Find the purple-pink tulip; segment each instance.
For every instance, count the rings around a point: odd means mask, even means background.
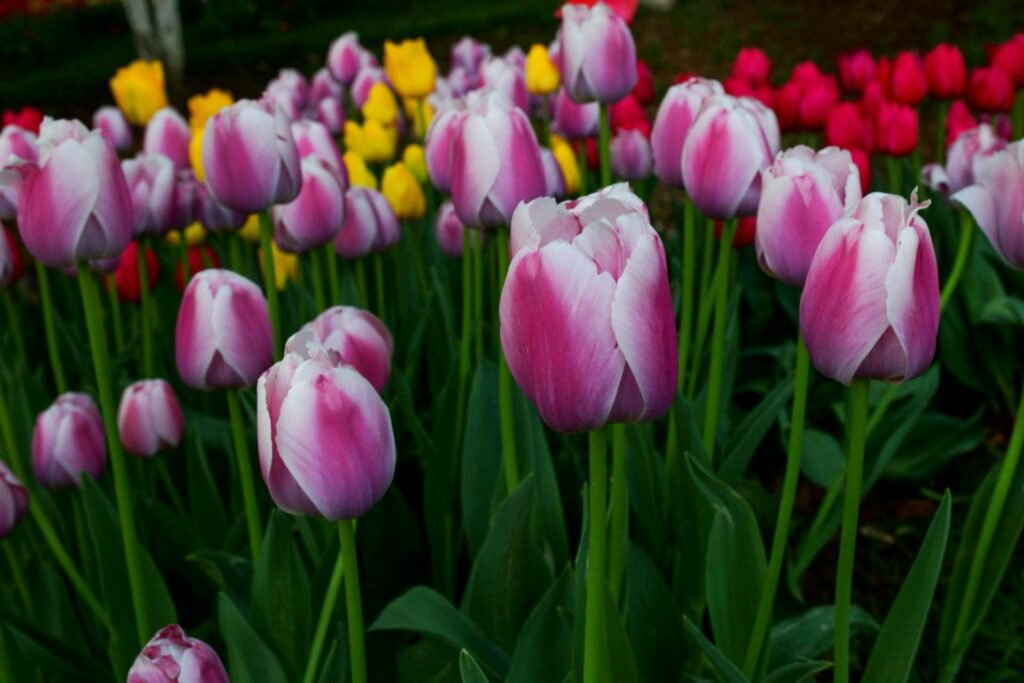
[[[395,443],[389,411],[374,386],[353,367],[332,364],[326,354],[316,354],[310,360],[294,354],[289,354],[260,377],[257,389],[257,433],[261,470],[274,502],[286,512],[324,517],[332,521],[363,517],[383,495],[392,481],[396,458]]]
[[[310,103],[315,104],[327,99],[334,99],[339,102],[343,102],[344,94],[344,88],[342,84],[333,77],[328,69],[325,67],[316,71],[310,82],[309,89],[309,99]]]
[[[96,404],[88,394],[69,392],[58,397],[53,404],[37,417],[34,429],[32,445],[32,462],[36,479],[45,487],[55,489],[80,487],[82,473],[88,474],[93,479],[99,478],[105,469],[107,461],[106,444],[102,419]]]
[[[367,63],[362,66],[353,82],[349,93],[356,107],[361,108],[366,101],[373,86],[379,83],[388,83],[386,74],[383,69],[376,64]]]
[[[215,651],[203,641],[187,636],[184,630],[178,625],[170,625],[163,628],[149,641],[135,660],[128,674],[127,683],[229,683],[229,678],[223,664]]]
[[[21,185],[21,175],[15,167],[18,163],[25,162],[37,163],[38,159],[38,147],[36,135],[15,125],[9,125],[0,130],[0,220],[11,220],[16,217]]]
[[[267,301],[257,284],[231,271],[220,269],[206,269],[194,275],[184,293],[177,320],[175,343],[177,368],[184,382],[195,389],[226,389],[252,386],[273,361],[273,340]]]
[[[307,360],[318,353],[326,353],[332,363],[352,366],[371,383],[378,392],[382,392],[389,378],[393,341],[392,336],[386,325],[372,313],[355,307],[335,306],[327,309],[289,338],[285,345],[285,353],[293,353]]]
[[[136,382],[126,388],[122,395],[117,418],[120,438],[127,452],[140,457],[152,457],[158,452],[176,447],[182,438],[184,427],[184,418],[178,401],[170,385],[164,379],[150,379]]]
[[[629,94],[638,80],[635,43],[627,23],[604,3],[590,7],[579,4],[567,4],[562,6],[562,22],[559,34],[559,64],[563,84],[569,96],[576,102],[589,102],[614,103]]]
[[[328,128],[318,122],[307,120],[301,120],[292,124],[291,129],[300,158],[304,159],[311,156],[318,157],[332,167],[340,177],[343,182],[343,189],[347,188],[348,184],[347,171],[337,146]]]
[[[199,184],[195,189],[195,201],[194,205],[195,217],[206,229],[212,232],[224,232],[236,230],[243,225],[247,217],[245,213],[234,210],[220,203],[205,184]]]
[[[544,195],[556,198],[564,198],[567,194],[564,176],[562,170],[557,161],[552,151],[547,148],[541,148],[540,150],[544,173],[546,190]]]
[[[122,162],[122,168],[131,195],[134,231],[134,236],[150,235],[159,236],[167,232],[174,222],[176,181],[175,168],[170,159],[162,154],[143,154],[131,159],[127,159]]]
[[[171,159],[177,170],[185,169],[190,167],[189,149],[191,134],[188,123],[175,109],[168,107],[157,111],[146,127],[143,143],[143,149],[147,154],[160,153]]]
[[[901,196],[874,192],[864,197],[852,214],[837,221],[824,236],[812,260],[801,299],[800,326],[814,366],[826,376],[848,385],[853,379],[879,379],[896,382],[915,377],[925,371],[934,357],[940,312],[938,275],[934,250],[928,227],[918,212],[928,204],[918,204],[914,195],[909,203]]]
[[[319,156],[309,155],[301,161],[302,179],[302,188],[297,198],[288,204],[280,204],[272,208],[274,224],[274,240],[285,251],[300,253],[328,243],[338,234],[343,225],[345,208],[345,191],[344,182],[337,169]]]
[[[435,234],[440,248],[443,253],[453,258],[461,258],[464,253],[466,227],[459,218],[451,201],[445,201],[438,210],[435,225]],[[486,233],[476,230],[469,230],[470,238],[473,244],[479,244]]]
[[[0,539],[9,536],[27,513],[30,502],[28,492],[22,483],[7,466],[4,462],[0,460]]]
[[[131,126],[119,108],[112,106],[103,106],[95,111],[92,118],[92,125],[94,129],[99,130],[116,150],[123,151],[130,149],[134,143],[134,138]]]
[[[559,204],[547,197],[518,206],[511,224],[511,247],[513,255],[500,301],[501,342],[511,373],[552,430],[567,432],[597,429],[610,422],[654,420],[666,411],[673,400],[677,375],[677,342],[665,255],[660,238],[651,225],[643,202],[623,185],[615,185],[587,197]]]
[[[333,98],[326,98],[319,101],[315,107],[315,120],[327,128],[332,135],[339,135],[343,130],[346,119],[343,102],[341,100]]]
[[[610,142],[611,167],[614,177],[624,180],[642,180],[650,176],[652,169],[652,151],[651,144],[642,131],[623,129]]]
[[[355,32],[350,31],[342,35],[331,43],[327,58],[327,67],[335,80],[346,86],[352,84],[360,70],[363,63],[362,53],[363,49]]]
[[[661,181],[670,186],[680,188],[684,187],[682,164],[683,147],[688,133],[705,100],[715,95],[724,95],[723,86],[717,81],[693,77],[681,84],[670,87],[658,108],[651,135],[651,140],[654,172]]]
[[[930,188],[948,195],[959,191],[975,183],[974,170],[977,164],[989,156],[1006,148],[1007,143],[988,122],[981,124],[960,134],[948,150],[946,166],[936,163],[928,164],[922,171],[922,179]]]
[[[476,40],[469,36],[465,36],[451,47],[451,63],[454,68],[461,68],[469,74],[477,74],[484,62],[491,56],[491,47],[487,44]]]
[[[572,140],[583,140],[597,135],[599,126],[599,104],[595,102],[581,104],[573,101],[562,87],[553,97],[553,126],[557,132],[567,139]]]
[[[464,107],[464,102],[452,100],[443,104],[436,113],[428,129],[424,145],[425,160],[431,181],[438,190],[445,193],[450,192],[452,176],[452,141],[460,126]]]
[[[175,174],[172,207],[168,229],[173,230],[182,230],[196,220],[196,204],[199,188],[204,186],[200,183],[191,169],[182,169]]]
[[[528,113],[530,109],[530,95],[526,87],[524,69],[502,58],[490,58],[482,66],[480,72],[483,86],[493,91],[502,93],[517,107]]]
[[[344,224],[334,240],[335,250],[342,258],[355,259],[364,256],[372,251],[380,251],[398,242],[401,236],[399,223],[393,209],[384,196],[377,191],[370,188],[352,186],[345,192]]]
[[[296,121],[302,116],[307,104],[309,92],[309,86],[304,76],[296,70],[291,68],[287,68],[279,71],[278,75],[267,84],[262,97],[276,103],[284,113],[289,121]]]
[[[780,154],[762,174],[762,186],[755,236],[755,248],[761,268],[770,275],[791,285],[802,286],[812,259],[823,236],[836,220],[853,210],[862,198],[859,173],[849,152],[832,147],[816,152],[807,146],[798,146]]]
[[[970,212],[993,246],[1005,261],[1016,268],[1024,268],[1024,142],[1018,141],[987,156],[975,160],[973,184],[952,195],[951,199],[965,208]]]

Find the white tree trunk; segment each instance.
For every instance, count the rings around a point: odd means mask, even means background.
[[[173,101],[182,95],[182,84],[185,56],[178,0],[122,0],[133,35],[139,57],[148,60],[160,60],[164,65],[168,89]]]

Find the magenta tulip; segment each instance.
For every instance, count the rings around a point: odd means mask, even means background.
[[[292,124],[291,130],[300,158],[304,159],[313,156],[318,157],[331,166],[343,182],[343,189],[347,188],[348,184],[347,172],[340,153],[328,128],[318,122],[307,120],[301,120]]]
[[[375,63],[364,63],[351,85],[349,93],[353,102],[357,108],[361,108],[366,101],[373,86],[379,83],[388,84],[386,73]]]
[[[863,92],[868,84],[876,80],[877,66],[875,61],[871,54],[865,49],[861,49],[852,53],[839,56],[838,61],[840,76],[843,87],[847,90],[855,92]]]
[[[945,167],[936,163],[929,164],[922,169],[922,178],[927,185],[934,190],[947,194],[955,193],[975,183],[975,166],[983,159],[1006,148],[1008,142],[999,135],[990,124],[984,123],[961,133],[947,151],[947,162]]]
[[[487,44],[476,40],[469,36],[465,36],[451,47],[451,63],[454,68],[462,68],[466,73],[473,74],[478,73],[482,65],[491,55],[491,47]]]
[[[343,103],[344,93],[344,86],[332,76],[329,70],[325,67],[316,71],[310,82],[309,87],[308,99],[311,104],[315,104],[327,99],[333,99]]]
[[[106,444],[102,419],[96,404],[88,394],[69,392],[58,397],[53,404],[37,417],[33,433],[32,450],[33,469],[37,480],[45,487],[55,489],[80,487],[83,472],[95,480],[102,475],[107,463]]]
[[[452,141],[460,126],[465,103],[455,100],[447,102],[439,108],[429,126],[424,144],[424,152],[427,168],[432,184],[440,191],[446,193],[451,191],[452,171]]]
[[[564,88],[560,88],[554,96],[552,101],[553,113],[553,126],[556,132],[569,140],[580,140],[597,136],[599,125],[599,104],[595,102],[581,104],[574,101],[569,97]]]
[[[652,169],[652,154],[651,143],[641,130],[621,130],[610,142],[611,163],[613,174],[616,178],[624,180],[643,180],[650,176]]]
[[[562,7],[562,21],[559,36],[558,62],[563,84],[569,96],[576,102],[596,101],[608,104],[616,102],[630,93],[638,79],[636,48],[628,24],[605,4],[599,3],[592,7],[580,4],[567,4]]]
[[[292,353],[307,359],[318,353],[327,353],[332,363],[352,366],[371,383],[378,392],[383,391],[389,377],[393,342],[392,336],[386,325],[372,313],[358,308],[345,306],[335,306],[326,310],[288,339],[285,345],[285,353]]]
[[[164,379],[141,380],[127,387],[122,395],[117,417],[118,429],[122,443],[128,452],[139,457],[152,457],[158,452],[176,447],[181,440],[184,428],[184,418],[178,401],[170,385]]]
[[[93,113],[92,124],[93,128],[99,131],[117,151],[124,151],[130,149],[134,143],[134,138],[131,126],[119,108],[112,106],[102,106]]]
[[[280,69],[277,76],[268,83],[263,96],[268,97],[281,107],[290,121],[295,121],[299,119],[306,106],[309,95],[309,86],[304,76],[298,70],[291,68]]]
[[[22,183],[21,175],[14,166],[22,162],[36,163],[38,159],[38,145],[36,135],[15,125],[9,125],[0,130],[0,220],[13,220],[17,214],[18,200]]]
[[[339,173],[330,163],[315,155],[311,155],[301,160],[302,188],[297,198],[292,203],[276,205],[272,210],[275,228],[274,239],[278,246],[289,252],[303,252],[330,242],[340,231],[344,222],[345,200],[344,183]]]
[[[135,660],[128,674],[127,683],[230,683],[223,664],[215,651],[203,641],[188,636],[179,625],[170,625],[163,628],[149,641]]]
[[[354,186],[346,190],[345,197],[344,224],[334,240],[335,252],[347,259],[359,258],[373,251],[380,251],[398,242],[401,236],[400,225],[392,207],[384,197],[374,189]]]
[[[687,135],[705,100],[715,95],[725,94],[722,85],[717,81],[698,78],[691,78],[683,83],[672,87],[668,90],[659,106],[651,134],[651,140],[654,172],[662,182],[670,186],[680,188],[684,187],[682,168],[682,152]]]
[[[455,258],[461,258],[464,253],[464,241],[467,228],[459,218],[451,201],[445,201],[438,210],[435,225],[435,234],[441,251],[448,256]],[[486,234],[481,231],[469,230],[470,238],[475,245]]]
[[[524,69],[502,58],[491,58],[482,65],[480,72],[483,86],[495,92],[499,92],[506,96],[514,105],[525,112],[530,113],[530,95],[526,87]]]
[[[947,43],[943,43],[936,46],[925,56],[924,63],[929,92],[932,96],[945,99],[954,99],[962,96],[966,88],[967,80],[967,69],[965,59],[959,47]]]
[[[335,80],[346,86],[352,84],[360,70],[363,62],[362,57],[363,49],[355,32],[350,31],[342,35],[331,43],[327,58],[327,67]]]
[[[732,76],[741,79],[751,85],[756,86],[767,84],[770,73],[771,63],[769,58],[763,50],[755,47],[746,47],[739,50],[735,59],[732,70]]]
[[[144,235],[162,235],[170,229],[174,218],[176,181],[174,165],[169,158],[161,154],[143,154],[122,162],[122,167],[131,196],[133,215],[134,233],[136,237]]]
[[[0,460],[0,539],[9,536],[27,513],[30,502],[27,490],[22,483],[7,466],[4,462]]]
[[[185,169],[190,167],[189,147],[191,138],[191,132],[188,124],[185,120],[175,109],[168,107],[157,111],[146,127],[143,144],[143,149],[147,154],[160,153],[171,159],[177,170]]]
[[[974,184],[962,189],[950,197],[954,202],[960,204],[970,212],[993,246],[1005,261],[1016,268],[1024,268],[1024,142],[1018,141],[1009,145],[1004,149],[976,159],[974,166]]]

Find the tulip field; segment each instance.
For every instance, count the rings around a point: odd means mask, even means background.
[[[737,50],[727,74],[696,73],[682,63],[664,80],[643,60],[645,33],[634,30],[635,0],[552,5],[543,43],[492,45],[468,35],[442,49],[412,34],[370,45],[353,29],[315,46],[316,69],[283,65],[260,90],[226,84],[187,93],[161,61],[137,59],[108,74],[109,93],[84,120],[0,97],[0,316],[0,683],[328,683],[934,682],[1024,680],[1024,555],[1024,363],[1024,33],[1009,24],[981,51],[939,40],[887,54],[862,48],[828,61],[800,59],[787,76],[759,46]]]

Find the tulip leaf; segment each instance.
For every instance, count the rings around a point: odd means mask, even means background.
[[[7,605],[1,605],[0,613],[0,637],[6,636],[10,645],[23,654],[24,663],[32,668],[28,670],[18,679],[11,679],[12,683],[16,680],[30,681],[35,677],[28,672],[38,668],[52,675],[55,680],[90,682],[109,681],[112,675],[105,662],[97,660],[87,652],[75,646],[83,639],[57,637],[39,625],[11,613]]]
[[[725,454],[717,475],[723,480],[734,486],[741,480],[756,450],[781,412],[789,405],[789,400],[793,390],[794,380],[791,375],[774,387],[732,430],[732,436],[725,444]]]
[[[216,547],[216,543],[222,543],[227,532],[228,520],[222,501],[222,493],[211,470],[204,443],[198,428],[190,427],[189,436],[185,439],[188,446],[186,450],[187,477],[188,483],[187,498],[192,520],[191,527],[201,540],[204,547]],[[225,431],[220,432],[221,435],[229,432]]]
[[[471,558],[476,556],[487,534],[492,511],[492,503],[500,477],[501,467],[501,452],[500,431],[494,427],[499,424],[497,381],[497,370],[493,363],[483,360],[477,367],[469,395],[462,454],[461,488],[462,516]]]
[[[489,680],[475,660],[467,650],[463,649],[460,653],[459,658],[459,664],[461,679],[461,683],[489,683]]]
[[[1000,296],[985,303],[980,312],[977,319],[977,323],[1001,326],[1024,326],[1024,300],[1011,296]]]
[[[705,636],[687,617],[683,617],[683,625],[685,630],[697,644],[706,657],[722,677],[725,683],[749,683],[749,681],[729,658],[724,654],[709,640]]]
[[[842,481],[845,472],[846,458],[845,452],[837,439],[831,434],[815,429],[807,429],[804,434],[804,438],[801,465],[801,473],[820,487],[828,487]]]
[[[536,681],[560,681],[571,672],[573,639],[572,622],[568,615],[572,613],[574,580],[572,569],[567,566],[533,609],[522,628],[512,658],[507,683],[532,683]]]
[[[832,662],[816,660],[799,661],[787,664],[771,672],[766,678],[766,683],[802,683],[817,680],[817,674],[833,667]]]
[[[218,600],[218,618],[220,629],[228,651],[228,667],[232,683],[287,683],[289,679],[277,658],[226,594],[220,592]]]
[[[831,652],[834,645],[834,607],[830,605],[810,608],[801,614],[781,621],[771,629],[769,655],[767,669],[773,673],[794,662],[814,660]],[[850,631],[852,635],[872,633],[877,632],[879,625],[872,616],[857,606],[852,606],[850,613]]]
[[[638,423],[627,430],[627,478],[629,485],[629,497],[631,509],[638,524],[629,530],[632,539],[643,539],[645,548],[659,563],[668,561],[667,555],[672,549],[667,537],[671,519],[668,510],[668,490],[664,464],[654,444],[654,434],[649,424]]]
[[[641,681],[652,681],[674,680],[678,672],[684,670],[689,641],[685,637],[681,611],[657,567],[644,551],[634,544],[631,548],[629,557],[628,588],[625,611],[627,627]]]
[[[942,567],[951,521],[951,494],[946,491],[904,583],[891,607],[888,615],[876,640],[862,680],[866,683],[904,683],[909,679]]]

